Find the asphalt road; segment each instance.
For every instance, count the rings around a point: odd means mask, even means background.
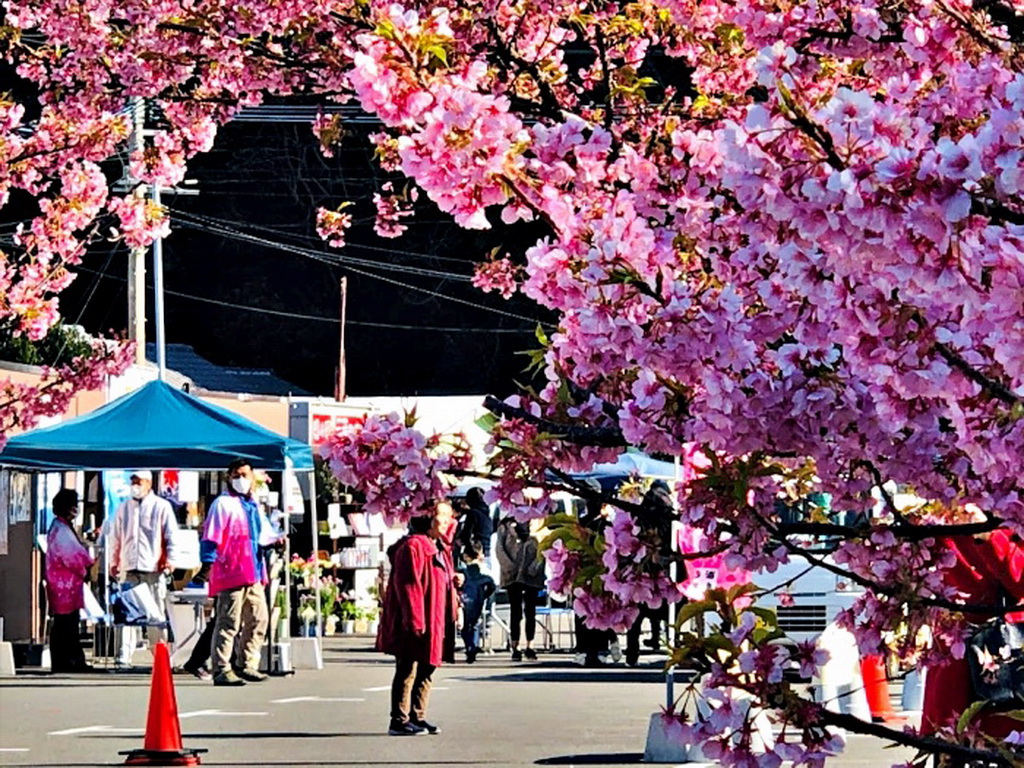
[[[371,651],[365,638],[327,638],[324,670],[302,672],[239,688],[218,688],[185,675],[174,676],[184,746],[207,749],[202,765],[287,767],[338,766],[410,766],[637,765],[644,750],[649,719],[665,701],[665,683],[654,656],[645,657],[648,666],[635,669],[620,667],[592,670],[573,667],[567,654],[542,654],[538,663],[513,664],[506,656],[484,656],[473,666],[460,663],[437,671],[428,717],[443,727],[442,735],[398,738],[386,736],[391,660]],[[0,766],[110,766],[123,764],[119,751],[141,747],[149,694],[149,675],[140,672],[82,675],[24,675],[0,681]],[[908,759],[910,751],[888,749],[872,738],[852,737],[846,754],[830,765],[843,768],[875,768]]]

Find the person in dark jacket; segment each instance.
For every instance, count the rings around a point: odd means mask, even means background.
[[[674,507],[669,486],[662,480],[655,480],[650,489],[644,496],[640,509],[636,516],[636,520],[642,531],[644,538],[657,546],[659,554],[659,564],[667,570],[672,558],[672,521],[674,517]],[[630,667],[638,664],[640,639],[644,618],[650,622],[651,638],[644,643],[656,651],[660,644],[662,622],[668,623],[668,602],[663,602],[658,607],[650,607],[642,603],[639,607],[640,612],[627,632],[625,660]]]
[[[464,579],[461,589],[461,595],[463,618],[461,633],[465,650],[467,663],[474,663],[480,651],[480,628],[481,618],[487,602],[496,590],[494,581],[483,569],[483,554],[479,548],[471,547],[463,551],[462,572]]]
[[[456,537],[461,552],[475,544],[482,550],[485,560],[490,557],[493,528],[493,523],[490,510],[484,498],[484,490],[479,487],[473,487],[467,491],[465,499],[468,508],[462,518]]]
[[[588,627],[581,615],[577,614],[574,617],[574,631],[576,643],[576,663],[586,667],[599,667],[603,665],[602,657],[608,655],[617,636],[613,630],[601,630]],[[604,515],[603,490],[597,479],[588,479],[582,482],[591,493],[598,495],[586,499],[585,508],[579,518],[580,524],[598,536],[602,536],[608,521]]]
[[[497,555],[500,569],[500,581],[502,588],[507,590],[510,606],[510,641],[513,661],[520,661],[524,658],[535,660],[536,654],[532,647],[536,626],[536,611],[540,592],[544,587],[545,576],[544,561],[539,557],[537,540],[531,536],[528,525],[509,517],[502,521],[499,527]],[[525,625],[526,648],[522,653],[519,649],[520,632],[524,611],[526,620]]]
[[[388,735],[415,735],[440,733],[440,729],[425,719],[433,671],[443,662],[446,626],[452,589],[452,575],[448,560],[439,552],[437,541],[451,526],[453,513],[450,504],[440,503],[432,515],[413,518],[410,522],[409,534],[387,550],[392,569],[385,595],[376,649],[396,657],[396,666],[391,689],[391,716]]]

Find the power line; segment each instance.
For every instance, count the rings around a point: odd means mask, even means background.
[[[416,267],[386,263],[339,254],[326,253],[244,232],[229,226],[209,222],[200,217],[190,214],[184,214],[171,221],[187,227],[230,238],[242,240],[263,246],[287,251],[333,265],[354,265],[407,273],[413,275],[469,282],[472,278],[467,275],[421,267]]]
[[[221,226],[202,225],[196,222],[182,221],[184,225],[231,239],[235,239],[260,245],[269,248],[293,253],[335,266],[343,266],[351,272],[410,290],[426,294],[440,299],[511,318],[536,324],[550,325],[537,319],[502,310],[383,276],[357,268],[352,264],[361,264],[369,267],[429,276],[468,281],[470,278],[440,271],[386,264],[344,256],[330,257],[322,253],[297,246],[270,240]]]
[[[306,314],[240,304],[165,289],[165,294],[202,303],[292,319],[336,324],[340,323],[340,318]],[[346,323],[355,326],[374,327],[399,330],[419,330],[443,332],[469,332],[523,334],[533,333],[533,329],[517,329],[450,327],[444,326],[408,325],[346,319]],[[125,282],[126,278],[100,271],[78,266],[77,270],[120,282]],[[152,288],[152,283],[147,283],[147,287]]]
[[[201,215],[179,210],[169,206],[165,206],[176,215],[187,217],[195,220],[224,226],[229,228],[238,226],[242,226],[248,229],[266,232],[275,235],[300,239],[306,242],[315,242],[322,245],[322,241],[284,231],[280,229],[249,222],[240,223],[206,215]],[[467,261],[461,258],[451,257],[380,246],[375,246],[352,242],[346,242],[346,249],[354,248],[393,255],[407,256],[422,259],[453,262],[465,266]],[[438,220],[432,223],[447,223],[447,221]]]

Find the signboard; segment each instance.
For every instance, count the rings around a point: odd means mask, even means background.
[[[300,401],[291,403],[289,414],[289,437],[305,442],[312,446],[315,452],[331,436],[340,429],[353,428],[364,423],[368,412],[367,408],[334,402],[320,402]]]
[[[310,417],[310,445],[317,449],[329,438],[339,430],[351,429],[360,425],[365,421],[365,415],[343,414],[313,413]]]
[[[699,600],[704,598],[706,590],[712,588],[729,588],[738,584],[745,584],[751,579],[747,570],[730,568],[726,565],[724,552],[686,561],[688,578],[683,585],[683,592],[689,600]],[[678,551],[688,554],[700,551],[703,535],[698,529],[685,526],[678,532],[677,543]]]

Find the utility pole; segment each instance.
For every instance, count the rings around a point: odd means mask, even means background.
[[[345,341],[347,302],[347,278],[343,276],[340,280],[340,324],[339,357],[335,390],[335,400],[342,401],[347,397],[346,386],[346,379],[347,373],[346,366]]]
[[[128,271],[128,339],[136,344],[135,353],[135,364],[144,365],[146,360],[146,281],[145,266],[147,249],[143,247],[130,249]],[[132,101],[133,128],[128,149],[133,153],[144,149],[145,101],[137,96]],[[131,193],[137,197],[145,198],[146,192],[145,186],[140,184]],[[130,178],[129,183],[139,181]]]

